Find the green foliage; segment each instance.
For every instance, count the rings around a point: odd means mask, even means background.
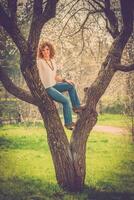
[[[11,99],[7,100],[2,100],[1,98],[0,103],[0,119],[4,122],[15,119],[16,120],[18,119],[19,121],[19,116],[18,105],[18,101],[14,99],[15,100]]]
[[[123,113],[125,110],[124,102],[123,101],[119,101],[118,99],[114,101],[109,104],[105,102],[102,106],[101,111],[103,113],[119,114],[123,114]]]
[[[131,143],[129,134],[127,135],[116,135],[92,132],[87,143],[87,153],[86,160],[87,164],[86,185],[82,193],[74,194],[68,193],[59,188],[56,181],[53,165],[48,146],[46,133],[43,127],[42,128],[40,123],[39,126],[33,127],[34,126],[29,127],[24,125],[6,125],[0,128],[0,152],[1,150],[0,159],[0,199],[3,200],[88,200],[86,199],[93,200],[132,200],[134,197],[134,159],[133,155],[134,149],[134,145]],[[107,124],[106,119],[109,115],[101,120]],[[70,138],[70,130],[67,133],[68,138]],[[119,115],[114,118],[119,120]]]

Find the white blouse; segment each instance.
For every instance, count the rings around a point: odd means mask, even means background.
[[[56,61],[52,59],[51,62],[49,61],[46,62],[44,59],[38,59],[37,62],[37,67],[39,71],[39,75],[42,83],[45,88],[45,89],[53,86],[56,84],[55,76],[56,76],[57,67],[55,62]],[[54,69],[51,69],[51,63],[52,61],[52,65]]]

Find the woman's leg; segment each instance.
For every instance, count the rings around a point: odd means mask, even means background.
[[[58,83],[55,85],[53,87],[60,92],[68,91],[72,105],[72,107],[79,108],[80,106],[80,102],[76,91],[75,86],[72,85],[66,82],[62,83]]]
[[[72,123],[72,114],[70,104],[68,99],[62,94],[53,87],[49,87],[51,88],[47,88],[46,90],[49,96],[54,100],[62,104],[63,106],[63,112],[65,125],[68,125]]]

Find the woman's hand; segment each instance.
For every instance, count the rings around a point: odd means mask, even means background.
[[[64,79],[63,78],[63,82],[66,82],[74,86],[75,85],[73,81],[72,80]]]

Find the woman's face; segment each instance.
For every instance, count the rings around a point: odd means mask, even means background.
[[[50,57],[50,50],[48,46],[45,46],[42,50],[43,57],[47,59],[51,58]]]

